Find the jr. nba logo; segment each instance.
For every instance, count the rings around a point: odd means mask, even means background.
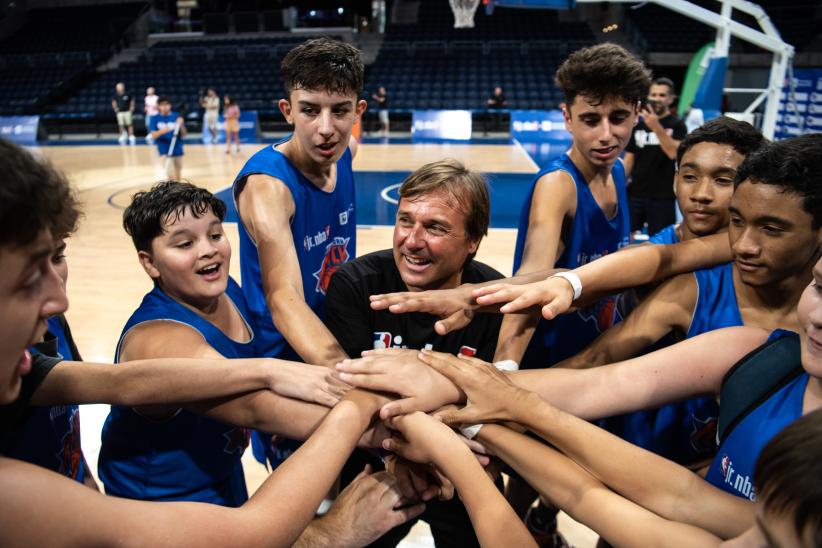
[[[723,478],[727,481],[729,472],[730,464],[730,459],[728,455],[724,455],[721,461],[721,465]]]
[[[392,337],[391,333],[387,332],[373,332],[373,349],[383,349],[390,348]]]

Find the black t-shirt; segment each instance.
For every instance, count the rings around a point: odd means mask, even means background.
[[[64,359],[53,357],[57,355],[56,339],[53,339],[53,347],[50,351],[48,341],[41,351],[51,354],[39,353],[32,353],[32,364],[31,371],[26,375],[22,377],[22,384],[20,393],[17,399],[11,404],[0,406],[0,433],[5,433],[11,431],[25,420],[31,410],[30,401],[34,393],[56,364],[60,363]]]
[[[383,250],[360,257],[341,266],[331,278],[326,298],[326,325],[350,357],[358,357],[362,351],[375,348],[394,347],[421,349],[428,346],[434,350],[453,354],[462,353],[475,356],[486,361],[492,361],[502,317],[498,314],[478,314],[466,328],[440,337],[433,329],[438,317],[423,313],[394,314],[386,310],[378,311],[372,310],[369,305],[369,295],[408,291],[399,274],[391,250]],[[462,274],[462,283],[478,283],[503,278],[500,273],[479,261],[471,261]]]
[[[494,95],[492,94],[489,99],[488,108],[504,108],[507,100],[505,96],[501,94],[499,95]]]
[[[376,108],[379,110],[387,110],[389,107],[389,100],[388,93],[382,94],[377,92],[376,96],[381,100],[376,102]]]
[[[118,110],[121,112],[126,112],[130,110],[131,106],[132,97],[130,93],[127,92],[122,95],[114,93],[113,100],[116,102]]]
[[[675,171],[675,161],[669,158],[662,150],[657,135],[646,126],[641,120],[634,129],[625,151],[634,153],[634,162],[631,174],[632,181],[628,189],[629,196],[640,198],[669,199],[674,201],[673,184],[673,179]],[[687,134],[687,128],[683,121],[672,115],[660,119],[661,125],[674,140],[681,141]]]

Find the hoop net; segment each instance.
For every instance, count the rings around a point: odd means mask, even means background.
[[[448,0],[454,16],[454,28],[474,28],[474,16],[480,0]]]

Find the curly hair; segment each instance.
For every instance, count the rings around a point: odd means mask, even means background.
[[[570,106],[578,95],[582,95],[595,106],[610,98],[619,98],[634,105],[647,95],[651,82],[651,73],[640,60],[618,45],[611,43],[604,43],[574,51],[561,65],[555,75],[555,82],[564,92],[566,104]]]

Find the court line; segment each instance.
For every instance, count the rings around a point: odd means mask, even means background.
[[[526,157],[533,167],[535,171],[540,171],[540,166],[535,162],[531,156],[517,139],[512,139],[513,143]]]

